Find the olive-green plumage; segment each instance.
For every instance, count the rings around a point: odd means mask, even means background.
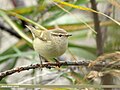
[[[55,29],[51,30],[47,30],[43,31],[41,30],[37,30],[34,28],[30,26],[27,26],[28,30],[29,28],[32,33],[34,37],[33,44],[33,46],[36,52],[37,52],[43,57],[46,59],[52,58],[60,56],[65,53],[66,50],[68,46],[68,36],[72,36],[70,35],[64,30],[60,28]]]

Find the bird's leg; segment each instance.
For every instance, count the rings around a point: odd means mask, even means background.
[[[60,67],[60,63],[58,59],[59,58],[55,59],[57,58],[53,58],[58,65],[58,67]]]
[[[40,55],[39,54],[39,58],[42,59],[40,61],[40,63],[41,65],[44,59],[45,62],[49,62],[47,59]]]
[[[42,74],[42,66],[43,62],[43,58],[39,53],[40,65],[41,65],[40,70],[40,74]],[[39,77],[40,83],[41,85],[42,83],[42,76]],[[41,88],[39,89],[41,90]]]
[[[54,58],[52,59],[54,59],[56,63],[60,63],[58,59]]]
[[[42,66],[42,61],[43,57],[39,54],[40,63]]]

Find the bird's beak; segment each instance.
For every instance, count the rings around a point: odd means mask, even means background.
[[[72,34],[68,34],[66,35],[67,37],[72,36]]]

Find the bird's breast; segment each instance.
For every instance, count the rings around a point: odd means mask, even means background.
[[[36,38],[33,42],[33,46],[35,50],[36,51],[42,56],[47,58],[52,57],[57,57],[61,55],[65,52],[68,45],[68,43],[67,39],[62,40],[64,39],[58,39],[58,38],[51,41],[43,41],[38,38]]]

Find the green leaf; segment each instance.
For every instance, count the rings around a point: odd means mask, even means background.
[[[15,67],[13,66],[15,66],[18,59],[17,56],[16,58],[12,58],[10,59],[6,62],[4,63],[6,63],[3,68],[0,69],[0,71],[4,71],[9,70],[13,68]]]
[[[88,51],[81,48],[73,47],[71,47],[69,48],[73,55],[78,56],[81,58],[85,58],[87,60],[92,60],[90,59],[94,60],[96,58],[95,54],[93,54],[89,52]]]
[[[69,47],[72,47],[82,49],[92,54],[96,54],[96,48],[88,46],[75,44],[73,43],[69,43]]]
[[[8,17],[6,13],[0,10],[0,14],[4,19],[16,32],[23,38],[28,42],[31,44],[32,42],[32,40],[25,34],[18,28],[12,20]]]
[[[16,53],[14,54],[10,54],[2,56],[0,56],[0,63],[1,63],[6,60],[10,58],[23,57],[27,57],[29,55],[35,55],[37,53],[34,51],[31,51],[27,52],[21,52],[21,54]]]

